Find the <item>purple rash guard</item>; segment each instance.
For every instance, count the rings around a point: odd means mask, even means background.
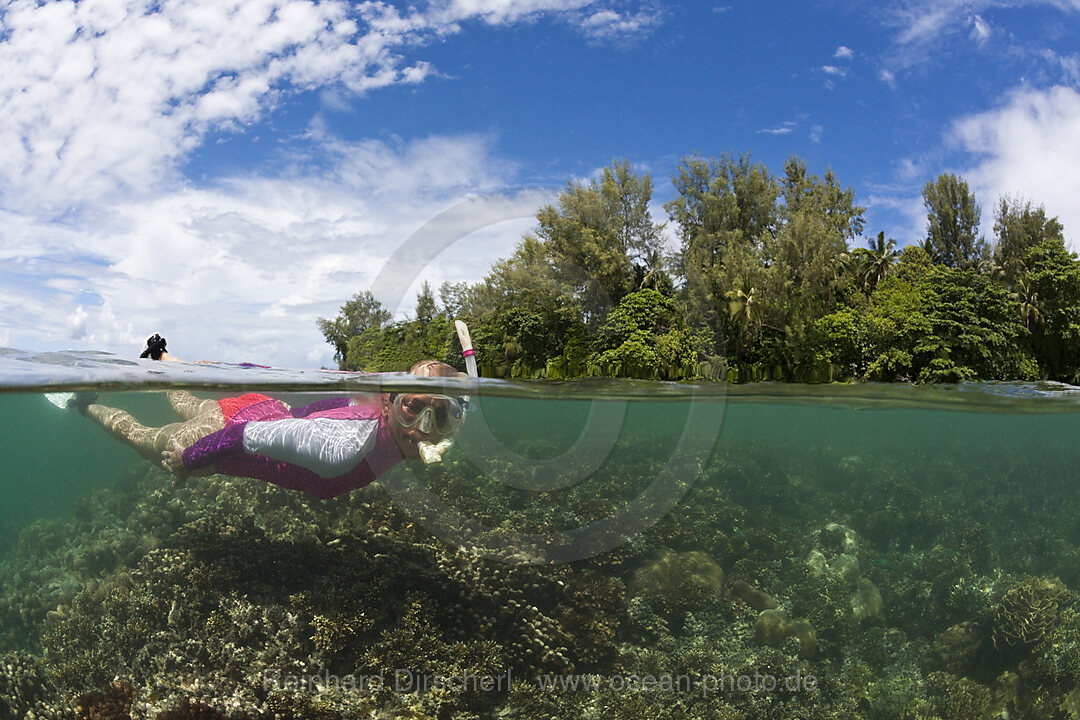
[[[228,420],[224,428],[201,439],[182,453],[185,468],[196,469],[213,464],[216,472],[264,480],[285,488],[305,491],[321,498],[330,498],[367,485],[402,459],[378,402],[351,405],[347,396],[320,401],[304,407],[290,410],[282,403],[268,400],[240,411]],[[260,454],[259,449],[278,458]]]

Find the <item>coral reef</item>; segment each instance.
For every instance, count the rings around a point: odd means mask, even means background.
[[[159,713],[155,716],[155,720],[249,720],[243,715],[227,715],[208,704],[189,700],[182,703],[176,707]]]
[[[43,700],[47,693],[47,685],[42,664],[26,652],[16,651],[0,657],[0,717],[22,717],[37,703]]]
[[[807,658],[812,657],[817,649],[817,635],[812,625],[804,619],[789,619],[783,612],[776,610],[764,610],[754,624],[755,638],[759,643],[773,647],[779,646],[785,639],[792,637],[798,640],[800,657]]]
[[[193,479],[176,489],[162,471],[142,465],[80,501],[72,514],[23,526],[0,567],[0,719],[75,720],[79,718],[317,720],[365,717],[464,720],[579,718],[725,719],[771,717],[941,720],[997,717],[1046,719],[1080,717],[1080,611],[1073,592],[1080,584],[1080,505],[1061,460],[964,446],[863,448],[832,437],[787,446],[775,439],[723,439],[677,507],[621,546],[571,563],[548,563],[542,544],[498,546],[501,531],[549,536],[606,517],[651,484],[662,470],[655,447],[677,441],[677,432],[652,428],[613,453],[601,472],[565,492],[520,493],[507,480],[518,470],[497,463],[482,475],[455,453],[412,479],[392,479],[326,502],[252,481],[221,477]],[[444,504],[495,529],[488,545],[461,527],[462,548],[426,531],[427,508],[403,507],[396,482],[415,482]]]
[[[717,605],[722,599],[724,572],[718,563],[705,553],[700,551],[677,552],[664,548],[656,559],[637,570],[628,584],[628,592],[633,596],[642,598],[659,611],[673,615]]]
[[[968,674],[979,662],[984,651],[985,641],[985,632],[978,622],[966,621],[949,627],[938,635],[933,642],[928,664],[932,668],[943,669],[955,675],[962,676]]]
[[[78,695],[74,702],[74,710],[75,720],[131,720],[131,710],[135,697],[135,689],[129,682],[118,682],[110,685],[102,691],[91,691]]]
[[[761,611],[772,609],[776,607],[776,602],[773,597],[742,580],[737,580],[732,583],[730,588],[731,594],[744,602],[754,610]]]
[[[1012,648],[1028,649],[1046,634],[1054,625],[1058,615],[1059,605],[1068,599],[1068,591],[1058,578],[1028,578],[1006,591],[995,612],[992,637],[994,645],[999,649]]]
[[[876,618],[881,614],[883,607],[883,600],[879,589],[868,578],[860,578],[858,589],[851,596],[852,616],[856,623],[860,623]]]

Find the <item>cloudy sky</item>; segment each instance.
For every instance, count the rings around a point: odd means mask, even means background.
[[[654,176],[658,221],[681,156],[747,152],[777,173],[794,153],[820,174],[829,166],[868,210],[867,235],[884,230],[904,245],[919,240],[925,224],[920,188],[943,171],[962,173],[983,205],[983,233],[991,235],[995,201],[1003,192],[1033,200],[1061,219],[1074,250],[1080,239],[1080,0],[846,0],[714,3],[667,0],[416,0],[412,3],[280,0],[0,0],[0,345],[29,349],[87,348],[137,356],[148,334],[161,331],[177,354],[189,359],[251,360],[289,367],[331,366],[332,353],[315,326],[354,293],[375,287],[396,310],[407,313],[412,295],[385,291],[388,271],[399,283],[478,280],[527,230],[532,206],[519,200],[491,211],[463,204],[530,187],[556,188],[623,157]],[[390,262],[404,242],[434,227],[447,251],[430,244]],[[438,225],[456,212],[468,221]]]

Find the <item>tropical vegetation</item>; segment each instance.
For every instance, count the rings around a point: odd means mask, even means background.
[[[1030,200],[1002,196],[994,207],[993,238],[980,235],[981,208],[967,183],[959,175],[943,174],[923,187],[927,233],[901,246],[882,231],[864,239],[865,210],[829,169],[819,176],[793,156],[778,176],[746,154],[716,157],[686,156],[673,176],[674,197],[664,207],[666,223],[652,217],[652,176],[635,171],[628,161],[616,161],[589,182],[569,180],[555,203],[538,209],[535,229],[523,237],[510,257],[497,261],[479,283],[444,284],[436,293],[425,283],[417,299],[415,317],[395,321],[369,292],[354,295],[335,318],[318,320],[342,370],[401,371],[425,356],[461,364],[452,319],[469,322],[482,372],[485,376],[556,379],[591,376],[670,380],[698,379],[823,381],[836,380],[931,382],[1034,379],[1080,382],[1080,261],[1066,246],[1063,225]],[[678,242],[673,252],[665,244],[666,236]]]

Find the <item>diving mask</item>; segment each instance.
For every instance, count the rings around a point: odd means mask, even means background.
[[[419,431],[426,434],[434,432],[440,435],[448,435],[456,432],[463,422],[469,402],[463,398],[441,395],[400,394],[395,397],[398,421],[405,428],[417,427]]]

